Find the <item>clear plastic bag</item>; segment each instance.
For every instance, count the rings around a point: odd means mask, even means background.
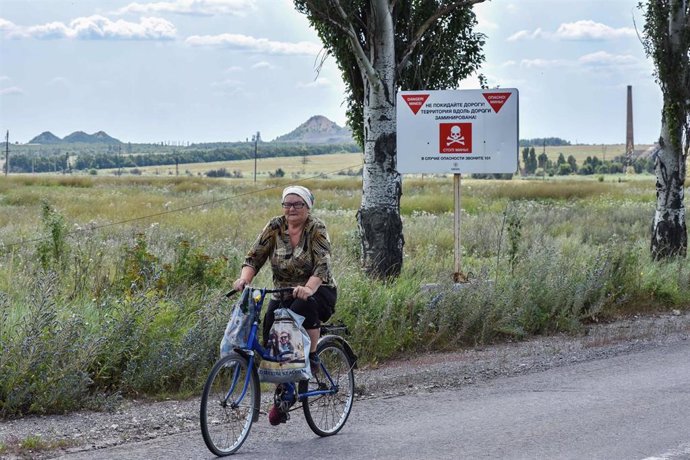
[[[229,321],[226,327],[224,335],[220,345],[220,353],[221,357],[226,356],[236,348],[246,348],[248,345],[248,341],[251,328],[255,315],[255,310],[249,289],[245,289],[240,298],[235,304]]]

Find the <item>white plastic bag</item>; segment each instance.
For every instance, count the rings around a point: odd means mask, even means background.
[[[271,328],[267,345],[270,355],[277,361],[262,360],[259,367],[259,376],[261,381],[276,383],[291,382],[311,378],[311,371],[308,356],[310,348],[310,339],[306,330],[302,326],[304,317],[286,308],[281,308],[274,311],[275,320]]]

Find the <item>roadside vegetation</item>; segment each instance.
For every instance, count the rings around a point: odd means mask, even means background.
[[[279,204],[281,188],[298,180],[316,194],[315,214],[327,222],[332,241],[339,296],[335,321],[342,321],[350,328],[350,340],[365,366],[410,352],[446,350],[555,333],[579,333],[584,323],[659,310],[684,309],[690,300],[690,267],[685,259],[654,263],[649,256],[650,220],[654,210],[654,181],[651,175],[592,176],[502,180],[462,179],[462,268],[471,281],[459,288],[451,283],[454,264],[453,177],[406,176],[401,207],[404,223],[404,266],[400,277],[385,282],[372,280],[361,274],[356,216],[362,189],[360,177],[321,173],[309,180],[294,173],[262,180],[186,177],[8,176],[0,182],[0,417],[66,412],[82,408],[109,409],[125,396],[156,397],[196,395],[218,353],[219,343],[232,306],[224,296],[239,271],[246,250],[267,220],[281,212]],[[270,285],[270,270],[263,269],[254,284]]]

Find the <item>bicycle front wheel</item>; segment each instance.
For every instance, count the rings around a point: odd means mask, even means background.
[[[257,374],[248,368],[248,358],[234,352],[219,360],[214,366],[206,381],[202,395],[200,409],[200,420],[202,435],[208,449],[217,456],[225,456],[235,453],[241,446],[248,436],[253,422],[258,416],[260,400],[260,388]]]
[[[355,385],[353,368],[354,364],[340,344],[333,340],[329,340],[319,344],[316,351],[323,365],[308,382],[308,390],[336,390],[331,394],[327,394],[310,397],[303,401],[303,409],[306,420],[313,432],[320,436],[330,436],[339,432],[346,422],[351,411],[354,398]],[[333,383],[327,377],[324,368]],[[302,388],[306,390],[303,382]]]

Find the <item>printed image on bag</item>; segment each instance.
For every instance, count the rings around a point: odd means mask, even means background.
[[[307,355],[310,348],[310,341],[307,331],[301,326],[305,318],[290,310],[282,308],[275,311],[275,320],[270,330],[267,348],[271,357],[274,361],[263,359],[260,364],[258,373],[261,381],[277,383],[288,382],[311,378],[311,372]]]
[[[294,324],[290,322],[282,322],[277,324],[270,332],[268,343],[268,347],[271,357],[275,358],[283,363],[300,363],[304,362],[304,348],[299,330],[294,328]],[[297,332],[297,336],[293,335]]]
[[[246,348],[252,324],[254,320],[255,310],[249,289],[245,289],[242,294],[241,298],[237,301],[234,307],[229,321],[226,327],[224,335],[220,345],[220,356],[223,357],[227,355],[236,348]]]

